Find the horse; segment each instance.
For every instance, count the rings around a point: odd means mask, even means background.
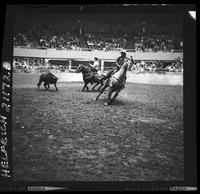
[[[109,105],[118,95],[121,90],[125,88],[126,78],[127,71],[130,63],[127,61],[125,61],[122,65],[120,69],[116,72],[107,80],[105,84],[101,90],[99,94],[96,98],[97,101],[99,97],[102,94],[106,88],[109,87],[108,97],[108,101],[103,105]],[[115,92],[115,93],[112,99],[111,97],[113,92]]]
[[[112,71],[108,71],[106,74],[102,74],[102,76],[99,76],[97,72],[92,69],[91,67],[87,67],[81,64],[80,64],[77,69],[76,72],[79,73],[77,72],[82,72],[84,84],[84,86],[82,90],[83,92],[86,87],[87,91],[89,90],[89,89],[87,85],[90,83],[91,84],[95,83],[95,84],[92,89],[93,92],[94,90],[94,88],[98,85],[100,84],[100,87],[98,88],[98,92],[103,85],[105,80],[109,78],[111,75]]]
[[[54,85],[56,89],[56,91],[58,90],[56,84],[56,83],[58,79],[57,77],[50,72],[46,73],[44,73],[40,75],[39,81],[37,85],[39,90],[40,88],[40,86],[42,82],[44,82],[44,86],[46,90],[49,90],[50,86],[48,85],[53,84],[54,84]]]

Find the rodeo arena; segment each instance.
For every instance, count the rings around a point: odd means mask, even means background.
[[[13,127],[12,131],[13,137],[13,175],[15,181],[181,181],[184,177],[183,104],[183,43],[182,20],[177,15],[169,14],[116,14],[57,14],[31,15],[27,17],[22,14],[15,17],[15,24],[13,58],[13,108],[12,117]]]

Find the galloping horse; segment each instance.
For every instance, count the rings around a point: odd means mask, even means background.
[[[89,89],[87,85],[90,83],[91,84],[95,83],[95,84],[92,89],[93,92],[94,90],[94,89],[97,85],[101,84],[99,88],[98,87],[98,92],[103,85],[104,84],[104,80],[108,79],[111,75],[112,72],[110,71],[106,73],[108,74],[103,75],[100,77],[97,72],[94,71],[90,68],[92,67],[87,67],[83,65],[79,65],[76,71],[77,72],[82,72],[84,84],[84,86],[82,90],[83,92],[86,87],[88,92]]]
[[[109,105],[118,95],[120,91],[124,88],[126,80],[126,76],[129,65],[128,61],[125,61],[121,67],[120,70],[113,74],[107,81],[101,90],[99,94],[96,98],[97,101],[99,97],[102,94],[106,88],[109,87],[108,98],[108,102],[107,102],[103,105]],[[112,99],[111,96],[114,91],[116,92],[113,97]]]

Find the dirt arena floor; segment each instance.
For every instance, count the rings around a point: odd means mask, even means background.
[[[183,86],[174,86],[139,84],[127,83],[125,88],[110,106],[103,106],[107,98],[107,94],[102,94],[97,102],[95,99],[99,92],[81,92],[84,83],[79,82],[57,83],[58,91],[56,92],[53,84],[49,91],[45,91],[43,85],[40,92],[36,86],[40,74],[13,74],[13,101],[12,113],[13,126],[12,130],[13,138],[13,170],[14,180],[39,181],[170,181],[183,180],[184,176],[183,105]]]

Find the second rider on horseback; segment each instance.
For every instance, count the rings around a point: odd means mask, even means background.
[[[94,61],[93,64],[89,63],[90,67],[92,68],[92,72],[99,74],[97,75],[100,76],[99,69],[100,71],[100,66],[99,59],[96,57],[94,57]],[[91,73],[91,78],[93,76]],[[93,83],[91,80],[92,83],[90,84],[94,84]]]

